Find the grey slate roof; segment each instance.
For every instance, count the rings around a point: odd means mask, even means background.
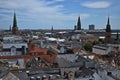
[[[29,80],[28,77],[29,76],[25,73],[27,72],[12,72],[11,70],[12,75],[13,74],[21,80]]]

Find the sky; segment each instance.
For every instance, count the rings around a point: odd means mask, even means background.
[[[0,29],[9,29],[9,27],[13,25],[13,17],[14,11],[15,11],[17,18],[17,24],[20,30],[21,29],[51,29],[52,25],[54,29],[74,29],[74,25],[78,24],[77,23],[78,16],[80,16],[81,22],[81,27],[84,29],[88,29],[88,25],[93,24],[95,25],[95,29],[105,29],[107,22],[108,15],[110,18],[111,29],[120,29],[120,0],[0,0]]]

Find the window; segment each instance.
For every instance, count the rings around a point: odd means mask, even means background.
[[[16,47],[12,46],[11,49],[11,55],[15,55],[16,53]]]

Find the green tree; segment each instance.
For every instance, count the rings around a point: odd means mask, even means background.
[[[94,41],[92,44],[94,45],[99,44],[101,43],[98,41]]]
[[[102,44],[104,44],[106,42],[102,39],[97,40]]]
[[[93,43],[88,42],[84,44],[84,49],[88,51],[92,52]]]

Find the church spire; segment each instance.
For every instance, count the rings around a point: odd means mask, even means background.
[[[108,20],[107,25],[110,25],[109,19],[109,15],[108,17]]]
[[[18,35],[18,30],[17,23],[16,14],[14,10],[13,22],[12,31],[13,36],[14,35]]]
[[[109,17],[108,15],[108,19],[107,23],[106,28],[105,41],[107,43],[111,43],[111,29]]]
[[[108,19],[106,27],[106,32],[111,32],[110,22],[109,17],[108,15]]]
[[[13,27],[17,27],[17,23],[16,14],[14,10],[14,12],[13,23]]]
[[[81,26],[80,15],[78,18],[77,26],[77,30],[81,30]]]

